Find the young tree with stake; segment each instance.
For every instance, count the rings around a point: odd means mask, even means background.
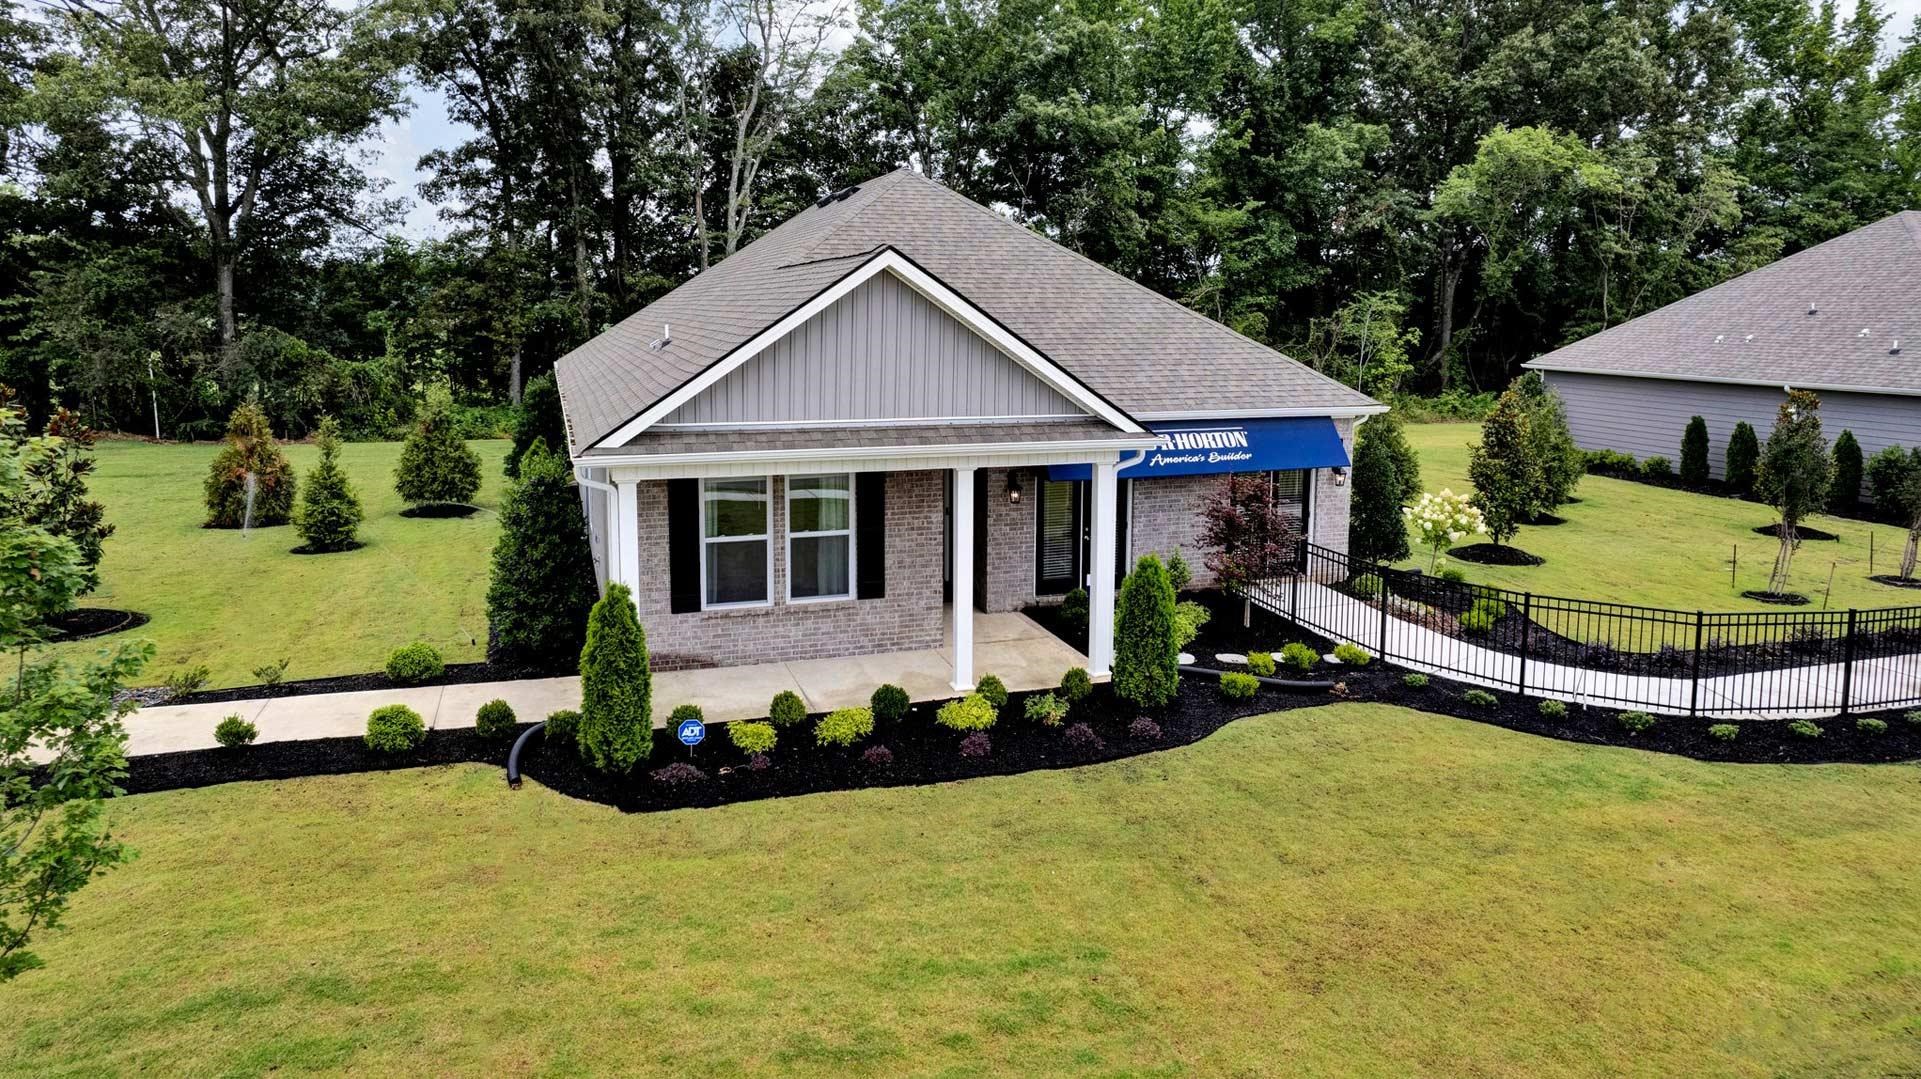
[[[1791,392],[1778,411],[1776,423],[1762,450],[1757,473],[1757,493],[1779,513],[1779,548],[1766,592],[1776,597],[1787,594],[1791,560],[1799,545],[1798,526],[1808,516],[1820,511],[1825,504],[1832,484],[1833,466],[1821,428],[1818,395],[1802,389]]]

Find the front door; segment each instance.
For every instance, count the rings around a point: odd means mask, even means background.
[[[1037,503],[1037,595],[1061,594],[1078,587],[1087,587],[1091,557],[1091,483],[1080,480],[1054,480],[1042,478]],[[1131,481],[1122,480],[1117,483],[1115,576],[1117,585],[1129,568],[1128,535]]]

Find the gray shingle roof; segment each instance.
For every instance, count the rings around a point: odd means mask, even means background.
[[[897,249],[1103,397],[1130,414],[1218,410],[1343,409],[1373,406],[1371,399],[1008,220],[911,170],[902,169],[865,182],[842,201],[808,208],[719,264],[561,358],[557,370],[574,454],[593,444],[886,247]],[[646,346],[670,325],[672,342],[656,353]]]
[[[1921,393],[1921,212],[1903,211],[1532,360],[1527,367],[1650,377],[1683,378],[1809,388],[1859,388],[1909,394]],[[1898,338],[1903,351],[1890,352]]]
[[[840,448],[878,449],[955,445],[984,445],[1043,442],[1072,442],[1141,439],[1140,435],[1127,435],[1098,419],[1050,422],[976,423],[855,427],[760,428],[744,430],[684,429],[649,429],[618,450],[589,450],[586,455],[643,453],[650,454],[801,450]]]

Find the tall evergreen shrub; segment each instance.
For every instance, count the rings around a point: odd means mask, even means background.
[[[613,583],[590,611],[584,648],[580,655],[582,705],[576,738],[583,756],[598,769],[624,773],[651,755],[653,728],[651,712],[651,677],[645,634],[638,621],[631,593],[624,584]]]
[[[528,381],[523,389],[521,400],[515,410],[513,428],[513,442],[504,463],[505,474],[510,478],[518,477],[525,455],[535,442],[544,440],[550,450],[562,451],[566,448],[564,425],[560,399],[554,374],[548,373]]]
[[[252,475],[254,488],[251,523],[257,526],[283,525],[290,519],[295,499],[296,478],[274,437],[266,415],[258,404],[249,400],[230,415],[225,444],[213,460],[202,491],[208,512],[206,528],[241,528],[247,519],[247,476]]]
[[[362,507],[338,459],[340,447],[338,422],[329,415],[320,421],[316,442],[320,455],[320,461],[308,476],[296,516],[296,526],[310,550],[325,552],[341,551],[355,547],[357,528],[363,517]]]
[[[1122,585],[1118,599],[1113,679],[1114,691],[1122,699],[1144,708],[1160,707],[1172,701],[1178,688],[1178,649],[1175,637],[1175,594],[1159,557],[1149,554],[1141,557]]]
[[[1730,436],[1726,452],[1726,470],[1725,481],[1729,492],[1740,497],[1749,497],[1753,492],[1756,480],[1760,453],[1758,437],[1754,428],[1744,420],[1736,424]]]
[[[561,458],[550,452],[544,439],[536,439],[522,460],[518,480],[511,485],[501,508],[501,533],[492,555],[492,575],[487,595],[490,659],[500,663],[547,665],[579,654],[584,644],[588,614],[595,601],[595,580],[578,490],[570,470]]]
[[[97,468],[93,456],[96,434],[74,414],[62,406],[50,418],[45,431],[48,453],[28,464],[27,475],[32,491],[28,519],[51,534],[71,540],[79,551],[82,568],[80,595],[92,591],[99,583],[98,568],[104,553],[104,540],[114,533],[114,526],[104,521],[104,505],[89,496],[87,478]]]
[[[466,503],[472,500],[480,485],[480,463],[478,457],[460,436],[454,415],[451,393],[445,387],[435,386],[429,390],[414,427],[405,441],[396,470],[396,491],[409,503],[447,502]]]
[[[1385,415],[1373,418],[1361,427],[1356,439],[1352,473],[1352,494],[1349,543],[1353,554],[1363,559],[1393,561],[1408,557],[1410,549],[1403,509],[1408,496],[1393,442],[1403,441],[1398,424]]]
[[[1522,398],[1512,390],[1501,395],[1482,427],[1481,440],[1470,449],[1469,478],[1475,488],[1472,504],[1482,512],[1486,532],[1497,545],[1513,539],[1521,522],[1531,515],[1538,502],[1537,490],[1542,482],[1541,465],[1530,452],[1528,414]]]
[[[1858,507],[1864,475],[1864,456],[1861,446],[1850,430],[1842,429],[1832,446],[1832,483],[1827,504],[1831,513],[1851,513]]]
[[[1530,520],[1550,513],[1570,500],[1586,470],[1586,459],[1573,440],[1567,421],[1564,403],[1539,372],[1530,371],[1516,380],[1512,389],[1526,415],[1526,453],[1538,470],[1525,518]]]
[[[1698,490],[1706,487],[1710,478],[1709,455],[1709,436],[1704,418],[1698,414],[1690,418],[1684,430],[1680,450],[1679,478],[1684,487]]]

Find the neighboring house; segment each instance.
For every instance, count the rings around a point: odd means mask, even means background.
[[[1348,515],[1345,474],[1354,423],[1384,406],[1033,233],[907,169],[836,192],[560,360],[557,375],[600,579],[631,587],[658,664],[727,665],[940,647],[952,635],[956,687],[972,685],[973,610],[1009,611],[1085,585],[1091,593],[1090,671],[1108,671],[1116,581],[1135,554],[1180,552],[1201,573],[1196,537],[1201,500],[1226,471],[1268,471],[1313,541],[1344,550]]]
[[[1765,442],[1787,387],[1818,392],[1824,431],[1829,439],[1850,428],[1868,455],[1888,445],[1921,446],[1921,213],[1907,210],[1537,358],[1525,366],[1541,371],[1566,404],[1572,434],[1580,447],[1678,459],[1683,430],[1692,415],[1703,415],[1709,430],[1713,475],[1723,476],[1725,445],[1737,421],[1747,420]]]

